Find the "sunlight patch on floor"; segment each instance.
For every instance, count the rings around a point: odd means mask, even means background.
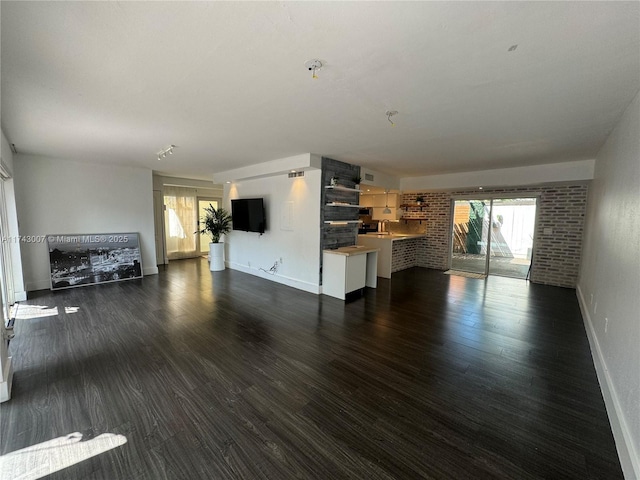
[[[25,320],[48,317],[53,316],[57,316],[59,313],[58,307],[52,307],[37,305],[16,304],[16,309],[12,312],[16,320]],[[81,307],[73,306],[65,306],[63,311],[67,314],[77,313]]]
[[[76,432],[0,456],[0,478],[4,479],[25,480],[35,480],[51,474],[117,447],[124,445],[127,441],[125,436],[116,434],[106,433],[85,441],[84,442],[82,433]]]
[[[26,305],[20,304],[17,309],[15,316],[16,320],[26,320],[45,317],[54,316],[58,315],[58,307],[52,307],[36,305]]]

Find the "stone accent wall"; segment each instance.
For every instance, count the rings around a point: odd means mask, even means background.
[[[329,185],[332,177],[337,175],[339,185],[349,188],[354,188],[353,176],[360,175],[360,167],[331,159],[322,157],[322,180],[320,220],[321,240],[320,263],[322,272],[322,251],[326,249],[333,249],[345,246],[349,246],[357,244],[358,227],[357,223],[345,225],[331,225],[323,222],[333,220],[358,220],[359,208],[335,207],[325,205],[329,202],[343,202],[359,205],[359,193],[329,189],[323,188]],[[320,274],[320,284],[322,284],[322,274]]]
[[[420,240],[417,255],[417,266],[446,270],[449,263],[451,234],[451,200],[453,196],[461,195],[492,196],[503,194],[510,196],[516,194],[524,196],[540,193],[538,205],[538,217],[534,242],[534,253],[532,269],[530,278],[532,282],[557,286],[574,288],[576,283],[579,270],[588,186],[584,184],[575,184],[541,187],[529,187],[476,190],[464,190],[452,192],[412,193],[403,194],[402,204],[414,204],[417,196],[422,194],[428,207],[421,212],[415,209],[406,212],[405,216],[426,217],[427,238]],[[551,233],[545,233],[545,229],[550,229]]]
[[[417,253],[419,249],[419,243],[421,239],[409,239],[407,240],[398,240],[392,242],[392,273],[412,267],[418,266],[417,257]]]

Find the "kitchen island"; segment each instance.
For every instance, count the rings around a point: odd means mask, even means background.
[[[422,239],[427,237],[425,234],[374,234],[371,233],[358,235],[358,245],[379,249],[377,260],[377,275],[384,278],[391,278],[392,273],[418,265],[417,252]]]

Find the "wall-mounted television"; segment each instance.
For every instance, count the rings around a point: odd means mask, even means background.
[[[264,233],[266,228],[266,219],[263,201],[263,198],[249,198],[245,199],[231,199],[231,209],[233,230],[252,232]]]

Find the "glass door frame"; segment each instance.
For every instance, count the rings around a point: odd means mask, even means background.
[[[531,265],[535,257],[536,243],[539,221],[541,192],[537,191],[529,192],[508,193],[500,192],[486,192],[478,190],[478,194],[472,194],[452,195],[450,198],[451,202],[450,207],[449,238],[448,257],[447,268],[452,269],[454,239],[453,232],[453,227],[455,207],[455,202],[462,200],[490,200],[489,211],[489,226],[493,219],[493,201],[499,199],[536,198],[536,206],[532,250]],[[489,271],[491,251],[491,243],[492,239],[491,228],[489,228],[487,238],[487,250],[485,261],[485,267],[483,275],[489,275]]]

